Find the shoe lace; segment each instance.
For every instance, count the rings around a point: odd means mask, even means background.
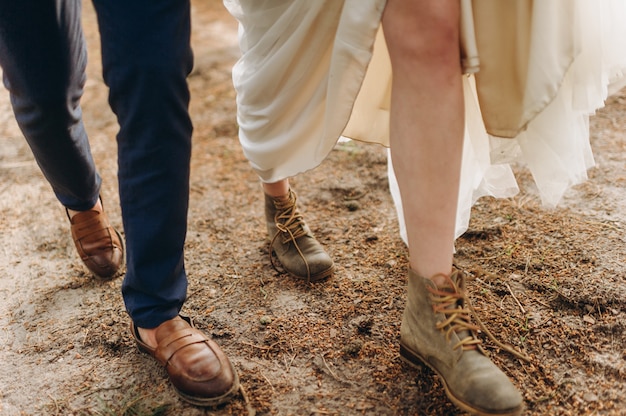
[[[458,334],[459,342],[454,345],[453,349],[461,348],[464,350],[474,350],[481,344],[481,340],[477,338],[474,334],[479,328],[475,325],[471,323],[471,313],[470,309],[464,307],[464,294],[450,276],[444,275],[448,284],[446,287],[438,288],[427,287],[427,290],[432,294],[433,312],[442,314],[447,318],[436,324],[437,329],[445,332],[446,338],[449,342],[453,333]]]
[[[304,225],[304,220],[302,214],[298,211],[296,203],[297,199],[296,195],[291,191],[289,198],[284,201],[276,200],[275,204],[277,211],[274,218],[276,226],[280,233],[277,233],[275,237],[281,234],[283,244],[294,240],[307,234]]]
[[[470,300],[455,282],[463,278],[460,271],[454,271],[452,275],[456,278],[442,274],[448,283],[448,287],[440,288],[435,288],[427,287],[427,290],[432,293],[433,309],[437,313],[443,313],[447,318],[442,322],[438,323],[436,327],[440,330],[446,330],[446,338],[449,342],[452,333],[458,333],[460,341],[453,348],[461,347],[465,350],[472,350],[478,348],[484,352],[480,345],[482,342],[476,337],[475,332],[480,328],[494,344],[518,358],[527,362],[531,361],[530,357],[498,340],[486,326],[479,317]],[[479,326],[477,326],[471,323],[471,315],[475,318]],[[465,302],[470,308],[464,308]]]
[[[270,254],[272,251],[272,247],[276,239],[282,235],[282,244],[286,244],[292,242],[303,261],[307,270],[307,282],[310,282],[310,278],[311,274],[309,265],[297,242],[297,239],[307,234],[303,217],[297,209],[297,196],[291,189],[288,198],[284,200],[273,200],[277,211],[274,217],[274,221],[278,232],[274,235],[269,244]],[[277,270],[272,254],[270,260],[273,268]]]

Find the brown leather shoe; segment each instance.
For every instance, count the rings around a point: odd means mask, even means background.
[[[140,351],[147,353],[156,359],[166,370],[172,384],[181,398],[192,404],[200,406],[216,406],[229,401],[239,388],[239,382],[238,375],[234,367],[218,345],[193,326],[191,319],[180,315],[180,319],[176,318],[166,321],[156,328],[157,348],[152,348],[141,340],[136,326],[131,322],[131,332]]]
[[[70,220],[72,237],[76,248],[81,259],[86,266],[97,278],[104,279],[109,279],[114,278],[123,265],[124,259],[124,251],[123,240],[120,235],[110,224],[107,216],[102,209],[93,207],[93,209],[77,213],[71,217],[68,211],[68,217]]]

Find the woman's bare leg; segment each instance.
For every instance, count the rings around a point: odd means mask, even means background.
[[[288,179],[284,179],[277,182],[271,183],[264,183],[262,184],[264,192],[268,195],[272,197],[280,197],[288,195],[290,185]]]
[[[393,69],[393,77],[390,132],[392,159],[401,195],[406,224],[411,268],[422,276],[430,277],[440,273],[448,274],[451,269],[463,139],[464,113],[459,44],[459,2],[452,0],[429,0],[423,1],[389,0],[383,19],[383,23]]]
[[[463,410],[482,415],[518,415],[523,407],[522,397],[506,376],[477,347],[480,343],[464,302],[464,278],[462,272],[452,271],[454,234],[463,144],[464,114],[459,44],[459,0],[389,0],[382,20],[393,70],[390,131],[392,160],[401,195],[406,224],[410,258],[407,301],[401,326],[400,349],[402,358],[414,365],[427,364],[438,374],[451,401]]]

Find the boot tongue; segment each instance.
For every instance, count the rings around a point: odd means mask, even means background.
[[[451,298],[445,308],[447,310],[458,310],[459,317],[449,324],[454,327],[454,332],[461,341],[469,338],[473,339],[474,337],[468,327],[474,327],[470,324],[469,317],[469,313],[465,309],[465,305],[463,292],[464,286],[464,277],[461,271],[455,270],[448,276],[446,276],[446,283],[441,286],[437,286],[437,290],[443,294],[445,293],[449,293]],[[469,344],[463,349],[473,349],[476,347]]]
[[[464,290],[465,286],[465,281],[464,276],[462,272],[458,270],[455,270],[451,272],[450,276],[449,276],[451,281],[454,285],[456,289],[456,291],[461,292]]]
[[[282,196],[276,197],[272,197],[272,198],[277,209],[284,209],[295,205],[295,202],[293,194],[291,190],[289,190],[288,194]]]
[[[442,276],[444,280],[443,283],[435,284],[438,291],[446,293],[450,293],[452,295],[461,293],[463,288],[464,284],[461,273],[457,271],[453,271],[450,275],[441,274],[437,276]]]

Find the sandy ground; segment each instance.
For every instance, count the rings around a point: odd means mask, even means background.
[[[74,252],[65,215],[39,171],[13,119],[5,90],[0,93],[0,334],[0,415],[375,415],[428,415],[459,414],[443,394],[440,382],[428,369],[411,369],[398,359],[399,322],[404,303],[406,250],[399,237],[394,208],[387,187],[385,149],[350,142],[339,146],[321,167],[294,180],[307,221],[338,264],[335,278],[312,287],[293,281],[270,267],[265,241],[260,186],[238,147],[230,69],[237,57],[236,26],[217,0],[193,1],[195,68],[190,80],[193,98],[191,110],[195,125],[191,200],[186,260],[191,288],[184,312],[196,318],[198,325],[221,344],[239,370],[245,393],[218,409],[199,409],[179,401],[161,368],[133,346],[120,292],[121,279],[105,284],[92,281]],[[620,92],[592,121],[592,143],[598,166],[590,171],[590,180],[571,191],[557,210],[542,209],[527,172],[519,168],[521,195],[508,200],[483,199],[475,206],[469,231],[458,240],[456,262],[473,275],[468,288],[481,319],[499,339],[530,356],[529,363],[512,356],[481,335],[491,356],[524,393],[528,415],[626,415],[626,191],[626,92]],[[85,2],[85,28],[90,50],[89,78],[83,102],[85,121],[104,184],[103,193],[112,223],[121,228],[116,182],[115,120],[106,103],[106,91],[100,75],[97,29],[91,5]]]

